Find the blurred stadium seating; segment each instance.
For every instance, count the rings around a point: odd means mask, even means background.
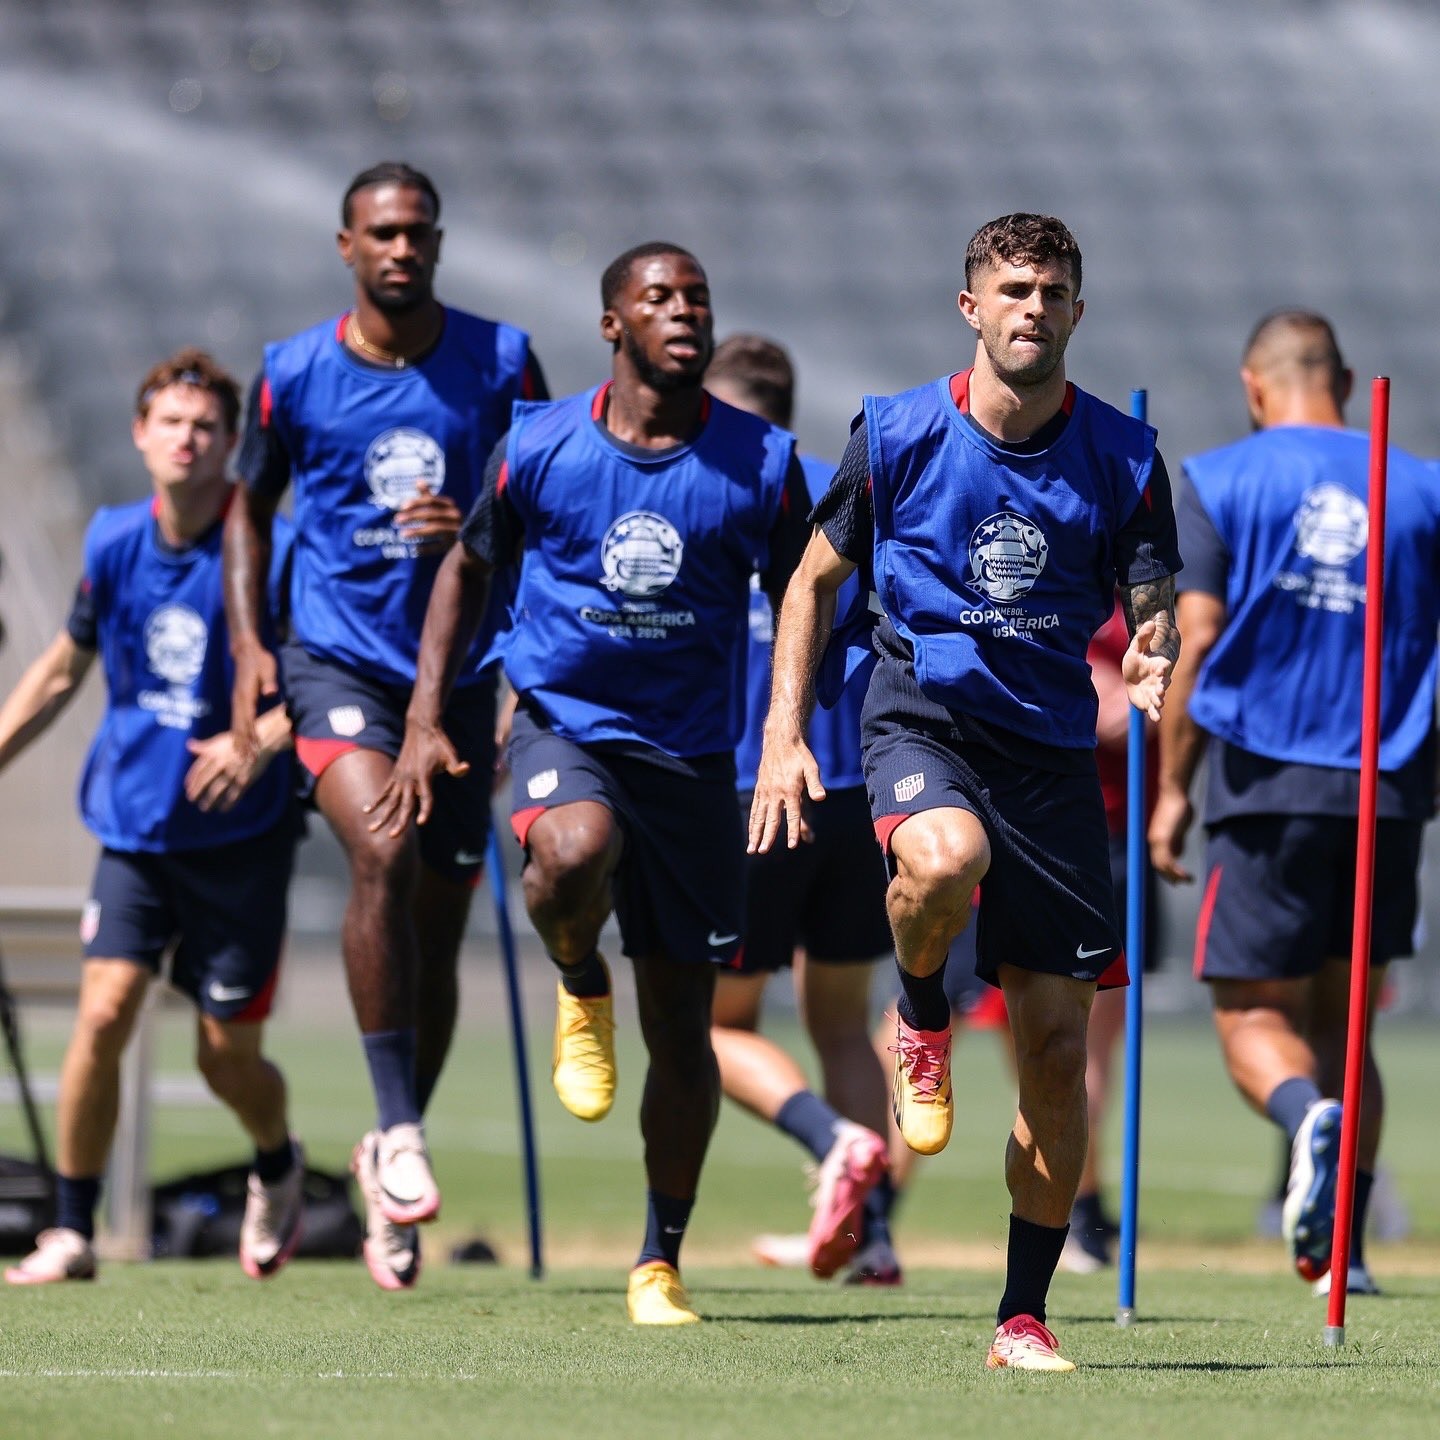
[[[345,306],[349,284],[331,249],[337,198],[350,173],[383,156],[430,169],[445,196],[444,297],[527,325],[557,389],[588,384],[606,363],[595,329],[598,270],[625,245],[660,234],[696,248],[713,275],[721,331],[759,325],[792,345],[801,371],[799,431],[811,449],[836,455],[861,391],[902,387],[960,362],[969,346],[953,306],[966,239],[980,221],[1009,209],[1046,209],[1066,217],[1085,248],[1088,313],[1072,353],[1075,378],[1116,402],[1144,384],[1170,457],[1233,437],[1245,424],[1234,372],[1245,333],[1260,311],[1289,302],[1330,311],[1358,373],[1395,376],[1394,437],[1425,454],[1440,451],[1440,359],[1430,287],[1440,197],[1440,92],[1433,79],[1440,13],[1406,0],[1302,0],[1260,8],[1245,0],[1076,0],[1045,8],[940,0],[256,0],[0,0],[0,334],[87,505],[135,495],[139,482],[126,431],[133,384],[157,354],[198,339],[248,378],[265,340]]]

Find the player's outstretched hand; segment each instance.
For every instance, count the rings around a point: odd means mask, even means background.
[[[1171,883],[1190,883],[1194,876],[1179,863],[1186,837],[1193,820],[1194,812],[1188,796],[1177,788],[1161,785],[1147,832],[1152,864],[1158,874]]]
[[[1174,662],[1173,657],[1152,646],[1157,636],[1157,623],[1151,618],[1138,627],[1122,659],[1122,672],[1130,704],[1154,721],[1159,721],[1166,691],[1170,685]]]
[[[404,540],[418,544],[420,554],[443,553],[454,542],[464,518],[455,502],[446,495],[432,493],[424,481],[418,483],[416,495],[401,506],[396,514],[396,525]]]
[[[400,838],[413,818],[417,826],[427,823],[433,807],[432,777],[440,772],[459,777],[469,772],[469,763],[461,760],[447,736],[438,726],[422,725],[412,720],[407,722],[403,744],[388,781],[379,796],[364,807],[365,814],[373,817],[368,828],[373,833],[386,828],[389,838]]]
[[[795,849],[802,841],[813,842],[813,833],[805,813],[806,800],[821,802],[826,794],[815,757],[801,738],[777,743],[767,736],[763,748],[750,814],[747,854],[768,853],[779,837],[784,826],[788,848]]]
[[[253,757],[245,756],[233,730],[203,739],[187,740],[187,750],[196,757],[186,774],[184,788],[187,799],[203,811],[229,811],[264,771],[273,756],[261,746]]]
[[[261,748],[257,728],[257,717],[262,700],[279,695],[278,672],[275,656],[252,638],[251,642],[239,646],[234,653],[234,679],[232,689],[231,734],[242,757],[251,761],[256,760]]]

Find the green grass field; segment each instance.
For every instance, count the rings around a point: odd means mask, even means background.
[[[1251,1238],[1256,1206],[1278,1163],[1272,1131],[1246,1113],[1224,1081],[1209,1028],[1194,1021],[1155,1022],[1148,1035],[1139,1324],[1125,1332],[1114,1327],[1115,1276],[1056,1278],[1050,1318],[1082,1371],[1068,1378],[982,1372],[999,1287],[1006,1204],[999,1164],[1010,1117],[1007,1080],[991,1037],[967,1037],[956,1053],[958,1124],[948,1151],[921,1171],[896,1225],[908,1283],[893,1293],[845,1289],[746,1265],[747,1240],[758,1231],[804,1228],[804,1193],[795,1146],[734,1111],[722,1117],[687,1246],[687,1277],[708,1325],[681,1332],[637,1332],[624,1320],[623,1277],[640,1237],[642,1184],[635,1122],[642,1060],[627,1025],[617,1111],[601,1126],[582,1126],[563,1113],[544,1082],[546,1043],[537,1004],[534,1044],[551,1275],[538,1285],[523,1275],[523,1218],[507,1040],[482,1014],[467,1021],[429,1123],[446,1213],[428,1237],[426,1276],[412,1295],[382,1295],[356,1263],[300,1263],[262,1287],[225,1261],[105,1267],[98,1284],[0,1293],[0,1436],[340,1436],[399,1435],[680,1436],[909,1435],[924,1427],[985,1436],[1014,1423],[1081,1437],[1143,1425],[1151,1437],[1433,1435],[1440,1393],[1440,1155],[1432,1144],[1433,1035],[1420,1025],[1389,1024],[1381,1036],[1393,1108],[1386,1153],[1416,1230],[1411,1242],[1371,1248],[1386,1297],[1351,1300],[1346,1348],[1322,1348],[1323,1305],[1286,1273],[1279,1244]],[[340,1169],[365,1120],[365,1077],[342,995],[332,1006],[293,1008],[274,1024],[272,1049],[292,1079],[295,1119],[315,1163]],[[212,1107],[157,1111],[154,1170],[159,1178],[244,1155],[231,1121]],[[441,1264],[450,1244],[480,1231],[496,1241],[501,1269]],[[160,1027],[157,1070],[182,1075],[188,1065],[189,1026],[177,1016]],[[64,1032],[63,1016],[31,1022],[28,1046],[38,1070],[52,1069]],[[18,1143],[13,1114],[4,1115],[0,1147]]]

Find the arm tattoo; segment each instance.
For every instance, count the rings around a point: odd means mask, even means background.
[[[1139,627],[1149,620],[1155,620],[1156,630],[1152,650],[1165,656],[1173,662],[1179,657],[1180,636],[1175,620],[1175,582],[1173,576],[1165,576],[1158,580],[1121,588],[1121,599],[1130,635],[1133,637]]]

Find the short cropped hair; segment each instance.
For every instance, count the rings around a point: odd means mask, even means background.
[[[640,260],[662,255],[677,255],[687,258],[700,268],[700,262],[686,247],[662,241],[650,241],[633,247],[614,259],[606,268],[601,279],[601,291],[602,309],[607,310],[611,309],[634,267]]]
[[[789,427],[793,413],[795,381],[794,369],[788,353],[777,343],[757,334],[736,334],[717,345],[706,372],[706,382],[724,380],[746,396],[752,408],[783,427]]]
[[[1076,297],[1080,292],[1082,276],[1082,260],[1079,246],[1070,230],[1056,217],[1025,212],[1017,212],[988,222],[975,232],[968,245],[965,260],[966,289],[971,289],[975,280],[983,270],[997,264],[1034,265],[1051,261],[1066,261],[1070,264]]]
[[[352,225],[354,196],[361,191],[383,185],[393,185],[418,190],[428,197],[432,210],[432,220],[438,222],[441,208],[439,193],[430,178],[424,173],[403,162],[381,162],[359,173],[352,179],[343,196],[341,209],[342,225],[347,229]]]
[[[1323,372],[1326,381],[1333,386],[1339,384],[1347,369],[1333,326],[1325,316],[1317,312],[1298,308],[1281,308],[1268,313],[1257,322],[1246,342],[1243,358],[1246,365],[1259,361],[1268,365],[1281,361],[1307,372]]]
[[[233,435],[237,432],[240,408],[240,393],[237,381],[205,351],[193,346],[183,348],[154,366],[147,372],[136,393],[135,412],[138,419],[146,419],[156,394],[172,386],[185,386],[204,390],[215,396],[219,402],[228,432]]]

